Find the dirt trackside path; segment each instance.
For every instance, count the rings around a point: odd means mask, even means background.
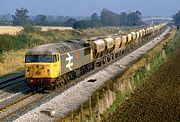
[[[125,122],[123,121],[130,122],[180,122],[180,45],[173,54],[169,61],[168,61],[162,65],[158,71],[151,76],[141,88],[135,91],[133,96],[128,100],[127,100],[120,106],[116,112],[110,115],[108,115],[110,116],[103,121],[118,122]]]

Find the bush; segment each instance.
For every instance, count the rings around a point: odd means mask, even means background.
[[[23,31],[26,33],[39,32],[41,31],[41,28],[40,27],[36,27],[31,24],[27,24],[23,26]]]

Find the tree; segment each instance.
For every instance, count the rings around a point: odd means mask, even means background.
[[[136,13],[140,18],[142,14],[141,12],[137,10]]]
[[[93,13],[91,16],[91,21],[99,21],[99,17],[97,13]]]
[[[52,15],[48,15],[47,18],[48,21],[51,22],[55,21],[55,19]]]
[[[81,21],[76,21],[78,22],[74,23],[73,28],[76,29],[84,29],[88,28],[92,26],[90,22],[90,21],[83,20]]]
[[[134,12],[132,12],[128,14],[128,25],[133,26],[134,26],[141,23],[141,13],[138,11]]]
[[[122,26],[124,25],[133,26],[142,24],[141,17],[141,13],[140,11],[132,12],[128,14],[124,12],[123,12],[120,14],[115,13],[107,9],[104,9],[101,11],[100,20],[99,17],[96,12],[91,15],[91,19],[84,21],[77,21],[73,26],[73,28],[77,29],[78,28],[88,28],[101,27],[102,25],[105,26]]]
[[[140,11],[132,12],[128,14],[124,12],[123,12],[120,14],[115,13],[110,11],[111,10],[103,9],[101,13],[101,21],[104,26],[119,26],[126,25],[133,26],[138,25],[142,23],[141,18],[141,13]]]
[[[113,12],[109,10],[105,9],[103,9],[101,13],[101,23],[102,21],[103,25],[108,26],[117,26],[121,25],[120,18],[121,20],[121,16],[120,15]]]
[[[76,21],[76,19],[74,18],[69,18],[65,23],[66,26],[68,26],[72,27]]]
[[[24,25],[28,23],[29,22],[28,18],[30,17],[26,14],[29,12],[26,8],[21,7],[20,9],[16,9],[15,15],[12,15],[13,19],[13,25]]]
[[[103,9],[101,13],[101,18],[100,16],[102,24],[106,26],[119,26],[120,24],[120,15],[116,13],[109,11],[111,10]]]
[[[39,27],[34,26],[30,23],[23,25],[23,31],[26,33],[36,32],[40,32],[41,30],[41,28]]]
[[[127,25],[128,21],[127,23],[128,19],[128,14],[124,12],[123,11],[120,15],[120,25]]]
[[[176,25],[180,25],[180,9],[173,17],[174,22]]]
[[[61,22],[65,21],[65,18],[62,16],[58,16],[56,20],[57,21],[61,21]]]
[[[47,22],[47,16],[45,15],[37,15],[35,19],[35,23],[37,23],[39,25],[45,25]]]

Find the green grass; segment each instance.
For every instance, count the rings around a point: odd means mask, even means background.
[[[172,43],[168,43],[164,44],[163,50],[164,49],[165,50],[167,54],[171,54],[176,48],[180,43],[180,30],[178,31],[177,31],[174,38]]]
[[[159,52],[156,56],[153,57],[155,58],[150,61],[150,70],[146,69],[144,66],[140,68],[135,72],[131,78],[131,82],[132,80],[134,84],[136,86],[141,86],[144,82],[146,79],[147,78],[151,75],[157,70],[158,70],[161,65],[162,65],[165,60],[161,54]]]

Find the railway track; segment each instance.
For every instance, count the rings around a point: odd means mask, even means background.
[[[13,101],[7,103],[2,106],[0,106],[0,121],[10,120],[9,119],[9,117],[11,121],[13,117],[17,117],[18,114],[21,113],[32,106],[34,107],[35,106],[39,105],[43,102],[46,101],[46,102],[51,99],[55,96],[61,93],[67,89],[73,86],[79,82],[82,79],[89,76],[94,73],[95,73],[105,67],[116,61],[125,56],[131,52],[135,50],[143,45],[149,41],[144,41],[144,43],[140,44],[132,50],[128,52],[122,56],[117,58],[117,59],[110,62],[109,62],[101,67],[93,71],[86,74],[79,78],[78,78],[72,82],[68,83],[67,85],[60,88],[51,93],[41,94],[43,93],[33,92],[26,92],[28,93],[18,98]],[[17,77],[19,78],[14,78],[17,79],[23,77],[21,76]]]
[[[48,93],[40,93],[36,91],[32,91],[26,92],[26,94],[15,99],[10,102],[5,103],[4,105],[0,106],[0,121],[10,121],[17,117],[18,115],[23,113],[24,112],[29,112],[25,110],[29,109],[30,110],[40,105],[45,102],[47,102],[57,95],[62,93],[64,91],[78,83],[79,79],[81,79],[86,76],[83,76],[83,77],[76,79],[76,81],[69,83],[65,86],[61,87],[60,89],[56,89],[55,91]]]
[[[11,99],[17,96],[22,96],[20,95],[26,94],[26,91],[27,93],[30,89],[25,82],[21,83],[18,83],[14,85],[4,89],[0,90],[0,106],[1,106],[3,102],[8,101],[8,100],[11,101],[10,99]]]
[[[1,78],[0,79],[0,90],[1,90],[5,88],[13,85],[21,82],[25,81],[24,72],[21,72],[8,76]]]
[[[7,101],[11,101],[10,99],[15,96],[21,95],[22,94],[28,90],[29,90],[25,82],[24,72],[21,71],[21,72],[16,73],[4,76],[0,78],[0,107]]]
[[[23,110],[28,108],[29,106],[34,104],[39,100],[45,96],[45,94],[40,94],[35,92],[31,92],[17,99],[16,100],[9,103],[1,107],[0,108],[0,121],[2,121],[6,119],[12,115],[17,113]]]

